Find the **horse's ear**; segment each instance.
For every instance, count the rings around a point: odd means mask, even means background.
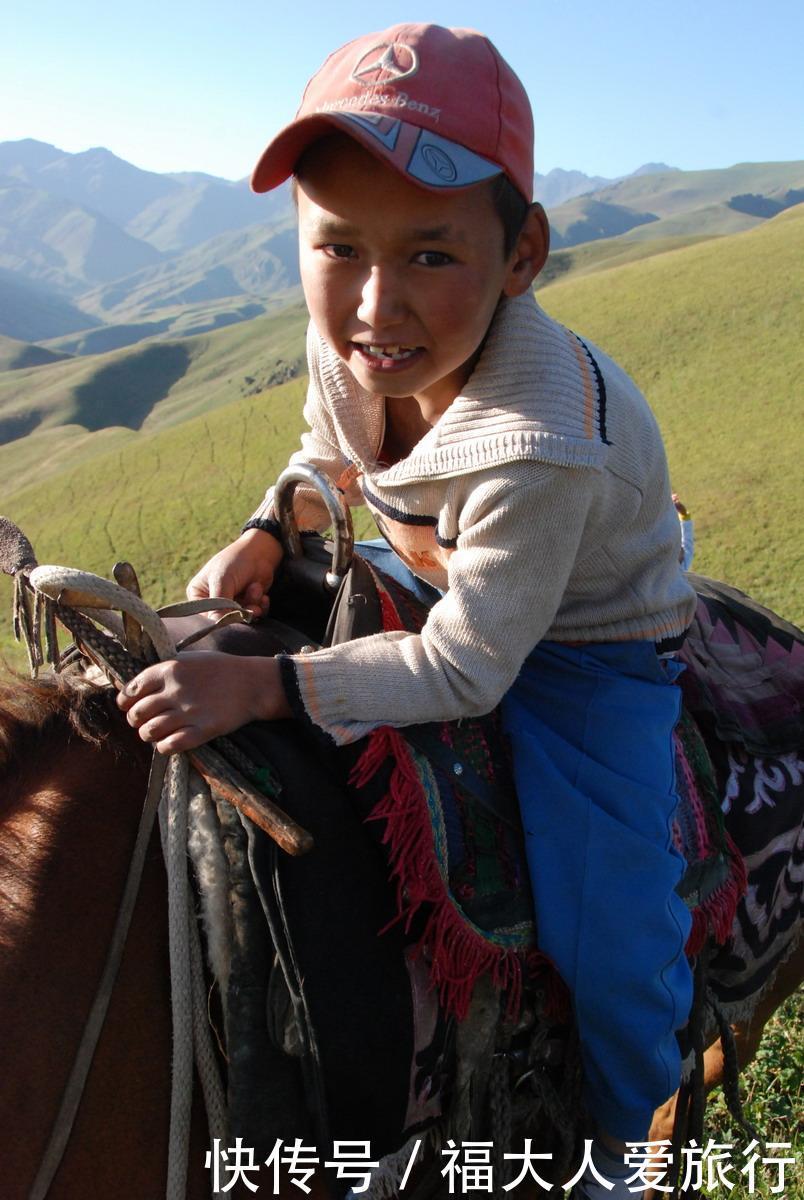
[[[0,569],[10,575],[14,575],[23,568],[33,568],[37,566],[37,561],[32,546],[19,527],[7,518],[0,516]]]

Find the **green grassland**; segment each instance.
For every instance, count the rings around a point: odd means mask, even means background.
[[[540,291],[560,279],[565,280],[623,264],[699,243],[717,235],[697,234],[635,240],[629,234],[583,243],[575,247],[557,249],[549,255],[548,260],[536,282],[536,290]]]
[[[102,431],[115,447],[97,454],[47,480],[0,495],[0,508],[27,532],[42,562],[70,564],[108,576],[116,559],[127,558],[138,570],[145,597],[155,606],[182,596],[185,581],[212,552],[233,538],[298,444],[307,379],[293,379],[262,394],[243,398],[158,432],[129,433],[120,441],[121,430]],[[11,640],[9,623],[5,620],[0,631],[0,650],[9,661],[21,665],[21,656]],[[0,611],[9,612],[10,589],[5,578],[0,578]],[[369,532],[369,517],[361,512],[355,522],[359,535]]]
[[[754,230],[668,252],[648,259],[556,283],[540,292],[539,299],[553,316],[586,335],[617,359],[643,388],[659,420],[667,444],[673,484],[696,518],[696,571],[730,581],[797,623],[804,621],[804,563],[802,559],[802,445],[804,441],[802,357],[804,334],[804,206],[798,205]]]
[[[220,330],[176,341],[145,342],[126,349],[0,374],[0,442],[0,496],[32,482],[40,483],[58,471],[88,460],[131,441],[136,431],[156,431],[251,394],[263,392],[303,370],[306,315],[298,304],[275,315],[267,315]]]
[[[154,605],[176,597],[183,589],[183,582],[215,548],[237,534],[240,525],[261,498],[267,484],[286,463],[288,449],[297,443],[305,383],[294,379],[267,394],[241,400],[158,433],[142,433],[43,484],[25,487],[3,501],[3,509],[29,533],[41,561],[79,563],[84,568],[108,574],[116,558],[128,558],[140,573],[145,595]]]

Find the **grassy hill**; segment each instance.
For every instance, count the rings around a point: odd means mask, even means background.
[[[674,486],[695,514],[698,546],[695,569],[733,582],[796,622],[804,622],[804,563],[801,546],[802,494],[801,482],[804,315],[804,205],[799,205],[749,232],[704,243],[552,285],[539,294],[550,314],[587,335],[624,365],[648,395],[666,438]]]
[[[702,171],[670,171],[630,176],[590,195],[578,197],[550,210],[550,220],[556,248],[568,247],[593,240],[621,235],[642,239],[697,235],[724,235],[752,228],[770,215],[804,199],[804,162],[744,163],[726,169]]]
[[[306,314],[299,305],[272,316],[265,316],[218,331],[176,341],[144,342],[120,351],[0,373],[0,486],[5,492],[33,479],[42,481],[78,453],[84,462],[93,454],[129,439],[131,430],[155,430],[275,385],[299,373],[303,363]]]
[[[636,240],[629,234],[585,243],[569,248],[560,248],[551,252],[545,266],[536,281],[536,290],[541,291],[552,283],[570,276],[574,277],[609,268],[708,240],[711,234],[681,236]],[[61,343],[51,342],[51,346],[70,350],[68,338]]]
[[[789,190],[804,186],[804,161],[789,162],[741,163],[725,169],[660,173],[631,176],[596,194],[598,198],[616,204],[624,204],[649,211],[662,218],[668,217],[727,200],[734,196],[750,193],[781,197]]]
[[[801,550],[801,422],[793,417],[802,400],[801,350],[804,315],[804,206],[798,206],[746,233],[683,247],[554,283],[540,292],[540,300],[553,315],[602,345],[625,366],[647,393],[666,437],[674,485],[694,512],[698,542],[696,570],[727,579],[793,620],[804,621]],[[154,603],[179,595],[191,571],[235,532],[297,444],[305,383],[299,378],[258,394],[247,395],[266,331],[273,327],[263,318],[199,339],[189,368],[139,429],[108,429],[92,433],[52,426],[0,450],[0,480],[10,454],[31,456],[12,484],[0,484],[0,509],[24,527],[43,561],[61,561],[108,573],[115,558],[129,557],[141,573],[146,593]],[[297,344],[305,317],[298,311],[286,327],[287,344]],[[41,464],[46,455],[60,456],[56,475]],[[67,467],[70,455],[84,460]]]
[[[0,371],[15,370],[63,361],[69,354],[59,352],[42,346],[0,335]]]

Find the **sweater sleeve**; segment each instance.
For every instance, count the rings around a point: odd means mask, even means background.
[[[338,744],[353,742],[382,724],[397,726],[483,714],[494,707],[513,683],[527,655],[550,628],[566,588],[582,536],[598,472],[529,462],[521,465],[527,481],[491,490],[462,517],[462,528],[449,561],[447,593],[432,608],[420,635],[401,632],[382,633],[308,654],[284,659],[283,672],[293,705]]]
[[[301,449],[290,455],[289,464],[308,463],[318,468],[333,484],[341,489],[349,505],[363,504],[363,498],[347,459],[340,448],[332,415],[323,399],[325,391],[320,379],[319,340],[312,324],[308,327],[307,352],[310,379],[303,415],[308,427],[301,437]],[[323,532],[330,524],[329,512],[316,491],[299,485],[294,492],[293,508],[299,530]],[[270,486],[262,501],[245,526],[260,526],[278,534],[279,528],[273,503],[274,487]]]

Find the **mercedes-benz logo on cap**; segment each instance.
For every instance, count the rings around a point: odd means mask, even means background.
[[[361,55],[351,73],[352,80],[365,87],[369,87],[385,83],[394,83],[414,75],[419,67],[418,55],[414,49],[402,43],[380,43]]]
[[[447,183],[454,183],[458,177],[458,172],[454,163],[444,150],[430,144],[425,144],[421,151],[422,157],[432,172]]]

